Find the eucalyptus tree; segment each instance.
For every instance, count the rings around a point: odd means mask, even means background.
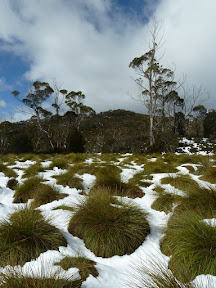
[[[50,97],[54,91],[47,82],[45,82],[35,81],[30,88],[26,96],[21,98],[20,93],[20,92],[16,90],[12,92],[13,96],[20,102],[30,109],[25,110],[27,109],[21,110],[26,113],[30,113],[32,116],[32,118],[36,119],[36,122],[40,132],[38,142],[38,144],[41,138],[43,134],[47,140],[49,146],[51,150],[54,150],[54,145],[52,141],[52,138],[49,132],[49,128],[48,130],[45,124],[44,126],[44,120],[45,118],[49,118],[52,114],[51,112],[44,108],[44,104]]]
[[[80,128],[80,125],[84,117],[89,116],[95,114],[95,112],[91,107],[84,105],[83,100],[84,102],[85,96],[81,91],[75,92],[76,91],[72,91],[68,93],[65,89],[65,102],[69,108],[71,112],[73,112],[75,116],[76,122],[76,128],[79,132]]]
[[[153,25],[151,31],[150,29],[151,37],[149,43],[149,51],[139,57],[134,58],[130,63],[129,67],[133,68],[140,78],[135,79],[135,81],[139,86],[142,90],[139,100],[147,107],[149,115],[149,140],[150,146],[153,146],[155,142],[155,131],[158,127],[158,123],[157,118],[159,112],[165,117],[165,104],[167,100],[167,96],[171,90],[173,90],[176,84],[174,80],[174,73],[171,69],[165,68],[159,63],[157,56],[157,52],[161,45],[162,38],[157,39],[161,28],[160,22],[154,20]]]

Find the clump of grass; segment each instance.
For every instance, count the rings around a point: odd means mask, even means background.
[[[20,154],[19,157],[20,160],[18,161],[24,162],[28,160],[34,161],[38,161],[39,156],[36,154],[30,153],[26,153],[28,154]]]
[[[216,228],[211,226],[204,222],[199,214],[189,210],[185,211],[182,213],[175,214],[169,219],[168,226],[165,237],[162,239],[161,248],[163,254],[172,255],[171,259],[169,263],[169,267],[177,279],[183,282],[194,279],[197,275],[206,274],[216,275],[216,263],[215,259],[216,251]]]
[[[161,180],[161,183],[164,184],[169,184],[180,190],[184,191],[185,192],[189,192],[189,193],[199,189],[199,187],[198,183],[193,180],[192,179],[189,175],[180,175],[176,177],[166,177]]]
[[[0,172],[4,173],[5,175],[6,176],[10,178],[13,177],[15,178],[19,175],[12,169],[7,167],[5,164],[1,163],[0,164]]]
[[[16,160],[17,160],[17,155],[13,154],[10,153],[10,154],[1,155],[1,161],[2,163],[7,162],[7,165],[14,165]]]
[[[109,162],[118,162],[118,158],[120,158],[120,154],[112,153],[103,153],[97,157],[102,161]]]
[[[68,270],[70,268],[75,267],[79,269],[79,273],[82,280],[83,281],[85,281],[88,277],[90,274],[95,277],[97,277],[99,274],[97,270],[94,266],[96,265],[96,262],[93,261],[84,257],[78,256],[80,257],[70,257],[68,256],[66,257],[58,263],[54,263],[57,265],[60,265],[64,270]]]
[[[87,196],[85,201],[78,206],[75,213],[72,217],[69,224],[68,231],[72,234],[83,239],[87,248],[91,250],[95,255],[103,257],[111,257],[115,255],[119,255],[130,254],[141,245],[150,231],[149,225],[146,217],[146,213],[139,208],[133,205],[127,205],[123,203],[120,205],[116,205],[112,204],[113,199],[110,193],[106,188],[102,190],[97,190],[93,191]]]
[[[113,165],[106,165],[108,166],[99,167],[96,171],[96,179],[95,188],[101,187],[105,187],[110,189],[114,195],[132,197],[130,198],[142,197],[145,195],[144,194],[140,188],[132,182],[125,183],[121,181],[121,179],[120,175],[121,169]]]
[[[173,205],[175,202],[176,204],[179,203],[181,201],[182,197],[178,195],[174,194],[172,194],[165,192],[164,188],[160,186],[158,186],[153,190],[156,191],[158,193],[158,197],[153,203],[151,207],[151,208],[159,211],[163,211],[166,213],[170,213],[168,212],[172,211]]]
[[[90,155],[89,154],[81,153],[71,153],[67,155],[67,159],[73,163],[78,163],[83,162],[88,158],[89,158]]]
[[[10,178],[8,181],[6,186],[11,189],[13,189],[17,186],[18,182],[15,178]]]
[[[60,246],[65,246],[67,243],[65,239],[58,229],[51,225],[48,220],[45,220],[39,212],[38,210],[34,210],[31,208],[25,208],[14,213],[10,216],[9,220],[5,220],[0,222],[0,265],[3,266],[10,265],[14,266],[19,264],[22,265],[26,262],[36,258],[43,252],[50,250],[56,250]]]
[[[17,187],[16,192],[14,195],[14,203],[18,203],[22,202],[26,203],[31,197],[32,193],[33,195],[34,193],[41,184],[41,181],[43,181],[43,179],[35,176],[25,181],[24,183]]]
[[[53,201],[62,199],[67,196],[68,196],[68,194],[62,193],[60,194],[57,188],[53,187],[52,187],[49,185],[41,184],[32,196],[33,196],[34,200],[33,205],[37,207],[44,204],[49,203]]]
[[[194,155],[182,154],[180,155],[178,155],[177,162],[180,164],[187,164],[189,163],[198,164],[203,161],[206,157],[207,156],[192,154]]]
[[[144,263],[136,264],[135,263],[134,272],[131,276],[131,280],[128,284],[127,282],[127,287],[134,288],[203,288],[194,284],[189,282],[187,283],[183,283],[177,280],[174,276],[172,272],[164,263],[151,260],[150,263],[151,268]]]
[[[194,173],[195,171],[194,167],[190,165],[185,165],[181,166],[184,167],[188,169],[190,173]]]
[[[83,189],[82,180],[74,175],[71,171],[68,171],[68,172],[55,176],[55,177],[57,180],[57,184],[62,185],[65,187],[68,186],[71,188],[75,188],[79,190],[81,190]]]
[[[212,189],[208,189],[200,187],[197,189],[191,189],[188,194],[187,192],[187,197],[182,197],[181,203],[177,206],[175,210],[176,212],[187,209],[192,210],[197,213],[203,216],[204,217],[209,218],[213,216],[216,217],[216,190]]]
[[[161,173],[176,173],[177,171],[177,170],[175,166],[173,166],[173,163],[168,163],[170,164],[165,163],[163,159],[162,158],[158,158],[155,162],[147,162],[144,167],[144,173],[148,175],[150,174]]]
[[[67,169],[68,167],[68,161],[65,156],[56,156],[58,157],[54,157],[52,160],[52,162],[48,168],[49,169],[53,169],[54,167],[58,167],[60,169]]]
[[[38,276],[34,277],[29,277],[25,276],[20,273],[16,272],[12,272],[8,273],[2,273],[0,274],[1,278],[0,287],[9,288],[15,288],[13,287],[20,288],[80,288],[82,283],[82,280],[75,280],[73,281],[69,279],[65,278],[66,279],[61,279],[55,275],[54,275],[49,278],[43,275]]]
[[[75,208],[70,206],[62,205],[59,206],[52,209],[55,210],[60,210],[58,209],[67,210],[73,212],[75,211]]]
[[[124,160],[120,163],[123,165],[129,165],[132,163],[130,162],[135,162],[136,164],[141,165],[147,162],[147,158],[146,155],[142,154],[131,154],[133,155],[126,156]]]
[[[44,170],[44,169],[41,164],[40,162],[36,162],[36,163],[30,166],[26,169],[25,170],[25,171],[22,177],[25,178],[27,178],[35,176],[40,172],[43,172]]]
[[[129,184],[137,185],[143,187],[147,187],[151,185],[152,184],[151,181],[153,179],[153,176],[151,175],[146,175],[144,171],[142,171],[137,173],[130,179],[129,180]],[[146,180],[150,180],[150,181],[146,181]]]
[[[25,203],[30,199],[34,199],[33,206],[38,206],[57,200],[64,198],[68,194],[60,194],[58,190],[54,187],[44,184],[41,183],[42,179],[38,177],[32,177],[24,182],[22,185],[18,186],[18,187],[14,196],[14,203],[21,203],[19,202]]]
[[[203,176],[200,177],[201,180],[207,181],[214,184],[216,183],[216,167],[210,166],[211,165],[207,166],[205,170],[204,169],[203,173],[204,171]]]

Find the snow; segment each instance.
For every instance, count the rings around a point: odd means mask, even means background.
[[[83,284],[82,287],[91,288],[121,288],[131,281],[131,277],[134,273],[134,267],[143,262],[150,268],[152,265],[152,259],[156,259],[167,267],[170,258],[161,253],[160,246],[160,240],[163,236],[164,230],[170,217],[173,212],[168,213],[157,211],[151,208],[153,202],[157,196],[153,190],[158,184],[164,188],[166,193],[173,193],[177,195],[185,196],[184,192],[173,187],[169,184],[161,184],[161,179],[165,177],[176,177],[181,174],[188,175],[201,186],[207,188],[214,184],[210,184],[198,179],[200,177],[189,173],[189,170],[181,165],[177,167],[178,173],[162,173],[152,174],[153,180],[150,181],[151,185],[146,188],[140,187],[145,194],[143,198],[130,199],[125,196],[122,200],[134,203],[147,212],[151,231],[141,246],[134,251],[131,255],[115,256],[108,258],[97,257],[90,250],[86,248],[84,241],[70,234],[67,228],[73,212],[61,209],[52,210],[57,207],[63,205],[74,207],[86,198],[82,196],[76,188],[65,187],[56,184],[56,179],[52,177],[68,171],[54,167],[53,170],[47,170],[38,174],[50,185],[54,185],[58,188],[60,193],[65,193],[69,195],[62,199],[45,204],[38,207],[42,214],[47,219],[62,232],[67,241],[67,247],[60,246],[58,251],[49,250],[43,253],[36,259],[26,263],[23,267],[17,266],[14,269],[25,275],[32,275],[40,277],[41,273],[47,273],[48,277],[55,274],[62,278],[69,277],[73,279],[80,279],[79,270],[76,268],[72,268],[65,272],[60,266],[54,264],[67,256],[76,256],[81,255],[95,261],[99,276],[96,278],[90,275]],[[0,173],[0,220],[8,218],[10,214],[19,207],[25,206],[25,204],[14,204],[13,199],[14,191],[6,187],[9,178]],[[143,165],[138,165],[132,161],[127,168],[121,168],[121,161],[132,154],[124,154],[118,163],[119,167],[122,169],[121,176],[122,181],[126,183],[137,173],[143,170]],[[200,275],[192,282],[198,284],[203,283],[209,285],[205,287],[216,287],[216,277],[209,275]],[[83,180],[84,190],[87,194],[94,184],[96,177],[86,173],[78,176]],[[34,161],[28,161],[24,162],[16,161],[16,164],[11,168],[15,168],[19,175],[18,178],[20,182],[23,172],[20,168],[26,168],[35,163]],[[203,221],[212,226],[216,227],[216,219],[205,219]],[[51,161],[43,161],[42,166],[46,168],[50,165]],[[93,163],[93,159],[89,158],[84,162],[89,164]],[[7,271],[10,267],[0,268],[3,272]],[[158,159],[155,157],[148,160],[153,162]],[[186,142],[191,144],[191,140]],[[195,164],[192,167],[197,168]]]

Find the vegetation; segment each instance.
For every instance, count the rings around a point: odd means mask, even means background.
[[[57,200],[64,198],[68,194],[60,194],[57,188],[44,184],[41,183],[42,179],[38,177],[32,177],[24,182],[22,185],[18,186],[15,194],[14,195],[14,203],[25,203],[30,199],[34,199],[33,205],[37,207],[38,206]]]
[[[65,278],[66,279],[61,279],[57,277],[54,275],[49,278],[43,275],[40,275],[40,277],[28,277],[16,272],[11,271],[13,272],[7,273],[1,273],[1,278],[0,287],[9,288],[15,288],[13,287],[20,288],[80,288],[81,286],[82,281],[81,280],[77,280],[73,281],[69,279]]]
[[[16,172],[13,170],[7,167],[5,164],[1,163],[0,164],[0,172],[4,173],[6,175],[4,176],[11,177],[16,177],[18,176]]]
[[[93,261],[84,257],[79,256],[77,257],[66,257],[58,263],[56,263],[56,265],[60,265],[64,270],[68,270],[70,268],[75,267],[79,269],[79,273],[81,277],[82,281],[85,281],[88,277],[90,274],[95,277],[97,277],[99,274],[97,270],[94,266],[95,264],[96,266],[96,262]]]
[[[139,208],[133,205],[121,203],[121,205],[112,205],[112,197],[109,190],[105,189],[101,190],[97,190],[91,193],[77,208],[75,213],[72,217],[68,228],[69,232],[73,235],[83,239],[87,248],[89,248],[95,255],[103,257],[110,257],[117,255],[131,254],[134,250],[140,246],[150,231],[149,225],[146,219],[146,214]]]
[[[43,252],[50,250],[56,250],[60,246],[66,246],[66,241],[63,236],[58,230],[58,229],[51,225],[48,220],[46,220],[41,216],[40,212],[31,208],[24,208],[12,214],[8,220],[4,220],[0,222],[0,266],[12,265],[13,266],[18,264],[22,265],[26,262],[36,258]]]
[[[216,275],[215,249],[216,245],[216,228],[211,226],[204,222],[202,217],[197,213],[190,210],[184,210],[184,212],[175,214],[170,218],[165,236],[162,241],[161,246],[162,252],[167,255],[172,255],[171,259],[169,262],[169,266],[176,278],[181,281],[186,282],[194,279],[197,275],[206,274]]]
[[[150,260],[149,262],[149,266],[148,266],[143,262],[139,264],[135,264],[134,272],[131,276],[131,281],[127,284],[128,286],[126,287],[137,288],[190,288],[207,288],[206,286],[202,286],[190,283],[191,282],[183,283],[181,282],[176,279],[172,272],[164,263],[160,262],[159,263],[154,260]],[[207,286],[210,287],[212,286]]]
[[[174,203],[175,204],[179,204],[181,201],[182,197],[175,194],[171,194],[165,191],[161,186],[158,186],[153,190],[157,192],[158,196],[156,200],[153,203],[151,207],[156,210],[161,211],[165,211],[163,212],[168,213],[172,211]]]

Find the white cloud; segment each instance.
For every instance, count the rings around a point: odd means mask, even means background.
[[[6,106],[6,102],[4,100],[0,100],[0,106],[1,108],[5,108]]]
[[[115,1],[107,0],[76,0],[70,1],[60,0],[20,0],[18,5],[16,0],[1,0],[0,5],[0,38],[5,41],[7,49],[13,50],[17,55],[31,60],[30,68],[25,77],[32,80],[38,79],[50,82],[54,76],[59,81],[64,82],[63,87],[69,90],[82,90],[86,95],[86,103],[98,111],[102,110],[123,108],[140,111],[144,109],[129,96],[136,96],[137,90],[130,76],[134,72],[127,67],[132,59],[145,53],[148,49],[145,42],[148,38],[146,25],[124,15],[114,9]],[[163,60],[168,67],[172,62],[176,63],[177,73],[187,73],[192,81],[202,82],[204,86],[209,86],[210,91],[214,89],[215,50],[216,42],[214,35],[216,2],[212,0],[205,1],[201,0],[161,0],[158,4],[155,16],[164,19],[165,25],[166,54]],[[149,6],[144,11],[152,11],[158,1],[149,1]]]

